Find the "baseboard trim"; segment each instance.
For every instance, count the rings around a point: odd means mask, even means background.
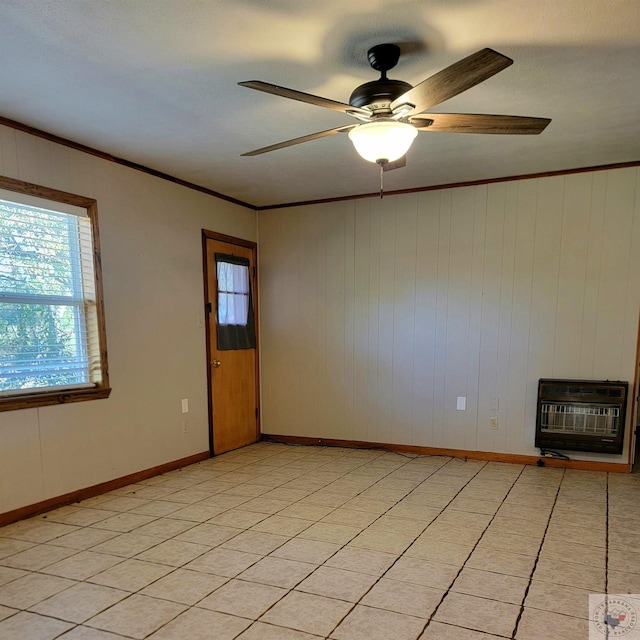
[[[627,473],[631,471],[631,465],[626,463],[614,463],[578,460],[566,460],[536,456],[441,448],[420,446],[359,441],[267,434],[262,434],[262,441],[291,444],[329,446],[351,448],[378,448],[403,453],[409,453],[423,455],[438,455],[479,460],[519,464],[537,465],[539,460],[544,461],[544,466],[583,470],[609,472]]]
[[[140,471],[62,495],[0,514],[0,527],[68,504],[90,498],[136,482],[202,461],[210,457],[209,451],[206,451]]]

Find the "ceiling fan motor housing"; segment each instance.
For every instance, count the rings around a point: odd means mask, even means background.
[[[354,107],[365,108],[374,112],[382,110],[389,111],[389,105],[397,98],[412,89],[412,85],[403,81],[390,79],[381,79],[365,83],[357,87],[352,93],[349,100],[349,104]]]

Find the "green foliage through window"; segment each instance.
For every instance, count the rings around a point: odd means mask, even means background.
[[[0,392],[63,386],[75,386],[90,383],[87,348],[86,305],[92,303],[92,293],[83,276],[83,263],[91,259],[89,226],[84,231],[90,246],[83,246],[83,225],[89,222],[78,216],[0,199]]]

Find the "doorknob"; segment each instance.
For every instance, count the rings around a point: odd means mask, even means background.
[[[221,361],[214,359],[211,364],[212,364],[214,368],[217,368],[221,366]]]

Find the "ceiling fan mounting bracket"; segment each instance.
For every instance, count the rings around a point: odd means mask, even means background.
[[[386,78],[386,72],[397,65],[401,52],[400,47],[394,44],[380,44],[374,46],[369,49],[367,55],[370,65],[373,69],[382,73],[382,77]]]

